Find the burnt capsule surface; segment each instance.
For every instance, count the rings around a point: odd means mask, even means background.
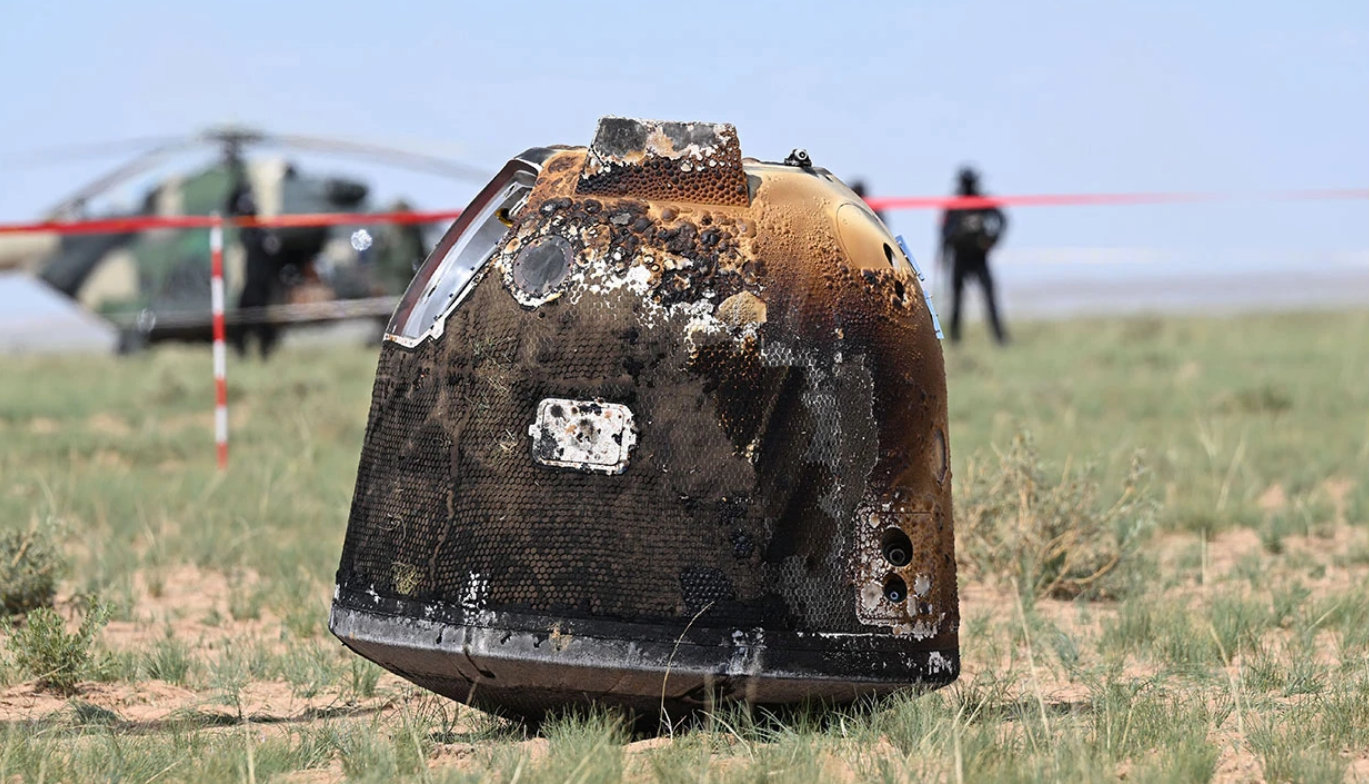
[[[861,199],[823,168],[744,160],[732,126],[605,118],[591,147],[534,149],[516,157],[479,195],[430,255],[397,308],[383,343],[329,628],[351,649],[421,686],[479,707],[527,717],[591,700],[647,712],[689,710],[721,698],[775,706],[814,698],[838,703],[915,686],[943,686],[958,675],[958,623],[944,368],[933,319],[910,261]]]

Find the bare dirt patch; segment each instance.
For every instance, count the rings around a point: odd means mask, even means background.
[[[1332,502],[1335,510],[1335,520],[1340,524],[1344,524],[1346,520],[1347,504],[1347,498],[1350,492],[1354,488],[1354,484],[1350,479],[1343,477],[1334,477],[1323,482],[1321,486],[1322,490],[1328,495]]]
[[[90,431],[104,435],[119,437],[125,437],[131,435],[133,430],[124,420],[106,413],[98,413],[86,419],[86,428]]]
[[[1278,483],[1274,483],[1265,490],[1258,499],[1258,505],[1265,513],[1271,513],[1279,511],[1283,509],[1287,506],[1287,497],[1282,485]]]
[[[55,420],[44,417],[35,417],[29,421],[29,431],[34,434],[41,435],[48,435],[58,433],[61,429],[60,424]]]

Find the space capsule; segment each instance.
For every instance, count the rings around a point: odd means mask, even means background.
[[[816,700],[833,704],[954,681],[959,670],[958,617],[945,375],[937,321],[913,260],[859,196],[798,149],[778,163],[744,158],[731,125],[605,117],[590,146],[534,148],[512,159],[472,202],[428,257],[395,310],[383,341],[329,625],[347,647],[417,685],[483,709],[534,719],[566,706],[593,702],[671,716],[729,699],[769,707]]]

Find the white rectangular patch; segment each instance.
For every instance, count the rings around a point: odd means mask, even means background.
[[[636,443],[637,435],[632,411],[624,405],[604,402],[600,400],[584,401],[548,397],[539,403],[535,420],[527,430],[532,439],[532,455],[535,461],[543,465],[607,474],[618,474],[626,470],[631,450]]]

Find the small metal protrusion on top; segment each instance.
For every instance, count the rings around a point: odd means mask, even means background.
[[[802,148],[794,148],[788,156],[783,160],[784,164],[792,166],[798,166],[804,168],[811,168],[813,164],[807,151]]]

